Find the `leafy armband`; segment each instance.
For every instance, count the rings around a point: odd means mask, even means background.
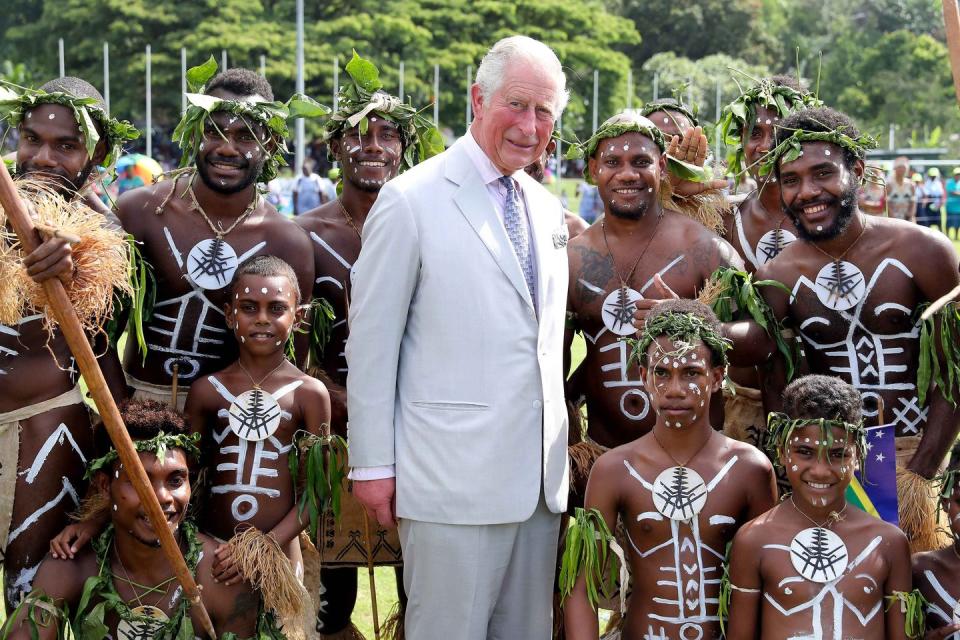
[[[953,302],[948,304],[928,318],[920,320],[920,348],[917,386],[919,403],[923,407],[934,383],[945,399],[956,408],[957,402],[957,386],[960,381],[960,327],[960,303]],[[929,305],[924,304],[917,309],[918,318]]]
[[[574,518],[567,532],[559,579],[559,585],[563,602],[571,594],[580,575],[584,574],[588,603],[596,611],[601,596],[611,597],[615,588],[617,576],[617,568],[611,557],[612,549],[616,542],[602,514],[596,509],[576,508]],[[621,585],[621,590],[625,593],[625,585]]]
[[[134,237],[128,233],[126,237],[128,252],[127,280],[132,294],[115,290],[114,314],[105,328],[110,344],[115,347],[124,331],[129,330],[131,338],[136,341],[137,348],[144,362],[147,355],[147,347],[145,339],[144,324],[152,318],[157,292],[157,285],[152,266],[145,259]],[[125,325],[120,325],[118,319],[124,311],[129,314]]]
[[[15,624],[24,625],[28,627],[31,638],[39,638],[40,628],[48,628],[52,625],[56,625],[58,640],[65,638],[65,621],[69,619],[68,607],[66,605],[58,606],[53,598],[41,592],[36,591],[28,593],[8,618],[8,626],[3,631],[2,638],[7,638],[13,630]]]
[[[928,603],[918,589],[907,592],[901,591],[893,591],[891,595],[887,597],[887,610],[896,603],[899,602],[902,611],[905,615],[905,633],[908,638],[915,639],[923,637],[925,630],[925,611]]]
[[[720,267],[712,275],[708,286],[709,300],[702,300],[711,307],[721,322],[730,322],[747,315],[767,332],[774,340],[778,350],[785,359],[787,370],[787,382],[793,379],[800,356],[800,348],[795,339],[785,337],[782,326],[770,307],[759,292],[758,287],[775,287],[789,293],[789,289],[780,282],[773,280],[754,280],[752,274],[730,267]]]
[[[298,515],[306,512],[309,520],[307,531],[312,541],[317,544],[320,519],[323,514],[329,512],[336,519],[340,517],[343,480],[347,477],[347,443],[341,436],[327,433],[325,428],[325,434],[320,436],[301,431],[294,437],[295,444],[289,455],[289,468],[296,487],[301,474],[301,465],[304,470],[304,481],[302,489],[295,492],[295,499],[298,505]]]

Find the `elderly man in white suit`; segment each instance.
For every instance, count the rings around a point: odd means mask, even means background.
[[[560,513],[565,509],[568,488],[567,423],[562,384],[562,349],[567,289],[566,230],[561,203],[522,170],[542,154],[568,97],[560,61],[549,47],[531,38],[516,36],[499,41],[483,58],[470,94],[475,118],[467,135],[445,152],[409,170],[383,187],[364,227],[363,248],[352,272],[353,293],[347,349],[349,425],[348,429],[354,494],[382,524],[399,523],[407,594],[406,635],[413,640],[547,640],[551,635],[551,606]]]

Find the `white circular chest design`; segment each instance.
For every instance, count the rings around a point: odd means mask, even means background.
[[[229,409],[228,423],[233,432],[243,440],[254,441],[264,440],[275,433],[279,426],[281,418],[281,409],[276,399],[270,394],[261,389],[255,388],[239,395],[231,405]]]
[[[198,286],[207,290],[216,290],[227,286],[232,280],[238,265],[238,257],[234,249],[224,239],[215,238],[200,241],[190,250],[187,260],[187,272],[191,280]]]
[[[131,609],[131,613],[138,619],[130,620],[121,619],[117,628],[117,640],[139,640],[152,639],[158,636],[164,626],[169,620],[168,616],[159,608],[147,605],[143,605]]]
[[[826,264],[819,272],[816,278],[815,287],[816,294],[823,305],[837,311],[845,311],[857,305],[865,295],[865,279],[861,270],[854,264],[846,261],[838,262],[834,261]]]
[[[822,583],[830,582],[841,576],[847,567],[848,559],[846,544],[832,531],[822,527],[812,527],[800,531],[792,540],[790,546],[790,557],[795,570],[804,578],[813,582]]]
[[[758,264],[763,265],[775,257],[788,245],[796,240],[796,236],[788,230],[780,228],[767,231],[759,240],[756,247],[755,254]]]
[[[668,468],[659,474],[654,482],[652,495],[655,506],[659,513],[672,520],[681,521],[687,521],[699,514],[705,505],[707,498],[707,489],[701,476],[694,470],[687,467],[678,466]]]
[[[634,335],[637,331],[633,324],[633,316],[636,309],[636,301],[643,299],[642,294],[630,288],[618,288],[605,297],[601,310],[602,320],[606,329],[616,335],[623,336]]]

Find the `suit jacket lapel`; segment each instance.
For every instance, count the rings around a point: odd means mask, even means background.
[[[503,225],[497,215],[485,185],[481,181],[466,153],[455,146],[450,149],[451,153],[447,166],[446,177],[459,185],[459,189],[455,192],[454,201],[460,211],[491,254],[501,270],[529,306],[533,309],[533,303],[517,258]]]

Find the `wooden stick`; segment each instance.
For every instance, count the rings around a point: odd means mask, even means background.
[[[942,8],[944,19],[946,38],[957,100],[960,102],[960,10],[958,10],[958,5],[957,0],[942,0]]]
[[[178,387],[179,367],[179,363],[175,361],[172,366],[172,375],[171,398],[172,409],[177,410],[178,404]]]
[[[960,295],[960,285],[959,285],[946,294],[932,303],[930,305],[921,316],[921,321],[925,321]]]
[[[370,536],[369,518],[365,506],[363,510],[364,536],[367,558],[367,563],[371,601],[375,640],[380,640],[380,631],[376,590],[373,551]]]
[[[160,542],[163,551],[172,566],[185,594],[195,606],[204,629],[213,640],[217,638],[212,622],[201,600],[199,588],[189,570],[177,543],[168,527],[167,522],[131,439],[126,429],[86,335],[63,286],[59,279],[51,278],[42,283],[51,310],[85,380],[110,437],[128,474]],[[0,204],[26,252],[34,251],[40,244],[36,229],[5,165],[0,161]]]

